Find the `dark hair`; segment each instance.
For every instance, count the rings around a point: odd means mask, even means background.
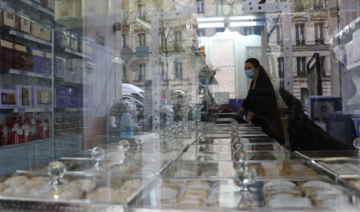
[[[250,58],[248,59],[247,59],[245,63],[250,63],[256,68],[260,67],[258,68],[260,68],[259,71],[259,75],[264,75],[268,76],[268,75],[263,67],[261,66],[259,61],[255,58]]]

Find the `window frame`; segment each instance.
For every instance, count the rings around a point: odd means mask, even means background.
[[[144,4],[138,4],[138,18],[144,20],[146,20],[146,5]]]
[[[183,79],[183,63],[180,61],[175,61],[174,64],[174,75],[175,75],[174,79]]]
[[[123,48],[126,47],[126,34],[124,34],[126,33],[122,34],[122,46]]]
[[[215,3],[215,15],[219,16],[220,15],[224,15],[224,4],[223,0],[216,0]]]
[[[174,34],[174,50],[176,51],[180,51],[182,48],[182,32],[180,31],[175,31]]]
[[[296,38],[295,36],[296,40],[296,45],[305,45],[305,37],[304,30],[305,24],[303,23],[299,23],[301,24],[295,24],[295,28],[296,34],[295,32]]]
[[[284,68],[285,66],[284,61],[284,57],[279,57],[278,60],[278,70],[279,78],[284,78],[285,74],[285,68]]]
[[[200,14],[204,13],[204,8],[205,4],[204,6],[204,0],[198,0],[196,1],[197,5],[197,13]]]
[[[296,57],[297,59],[297,76],[300,77],[305,77],[307,76],[306,65],[306,57]]]
[[[323,27],[324,25],[320,23],[316,23],[315,25],[314,23],[315,39],[315,44],[320,45],[324,45],[324,34]],[[319,35],[320,33],[320,37]]]

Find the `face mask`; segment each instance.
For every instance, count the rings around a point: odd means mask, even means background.
[[[255,76],[255,74],[253,70],[248,70],[250,71],[245,71],[246,76],[251,79],[253,79]]]

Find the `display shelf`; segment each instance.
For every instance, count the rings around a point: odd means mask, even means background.
[[[70,112],[75,112],[80,111],[78,112],[83,111],[90,111],[94,108],[65,108],[65,111]]]
[[[35,8],[43,12],[48,14],[49,15],[54,16],[54,13],[43,7],[28,0],[21,0],[21,2],[22,2],[33,7],[34,8]]]
[[[14,113],[32,112],[51,112],[52,110],[52,108],[20,108],[18,109],[13,109]]]
[[[93,57],[83,54],[67,48],[66,50],[65,48],[65,52],[73,54],[77,56],[83,57],[83,58],[91,60],[93,59]]]
[[[46,79],[50,79],[53,78],[49,75],[37,73],[24,71],[13,69],[2,69],[2,74],[9,74],[22,75],[34,77]]]
[[[10,30],[9,34],[14,35],[18,37],[19,37],[32,41],[42,44],[49,46],[52,46],[52,44],[48,42],[34,37],[27,35],[24,34],[13,30]]]

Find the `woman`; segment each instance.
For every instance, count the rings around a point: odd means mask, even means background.
[[[252,123],[262,128],[262,131],[268,135],[268,136],[277,140],[280,144],[284,144],[284,133],[283,128],[277,106],[275,92],[272,84],[266,72],[257,59],[251,58],[245,61],[245,72],[246,76],[252,80],[248,94],[246,99],[243,103],[238,112],[241,116],[249,109],[250,109],[246,119],[247,122]]]

